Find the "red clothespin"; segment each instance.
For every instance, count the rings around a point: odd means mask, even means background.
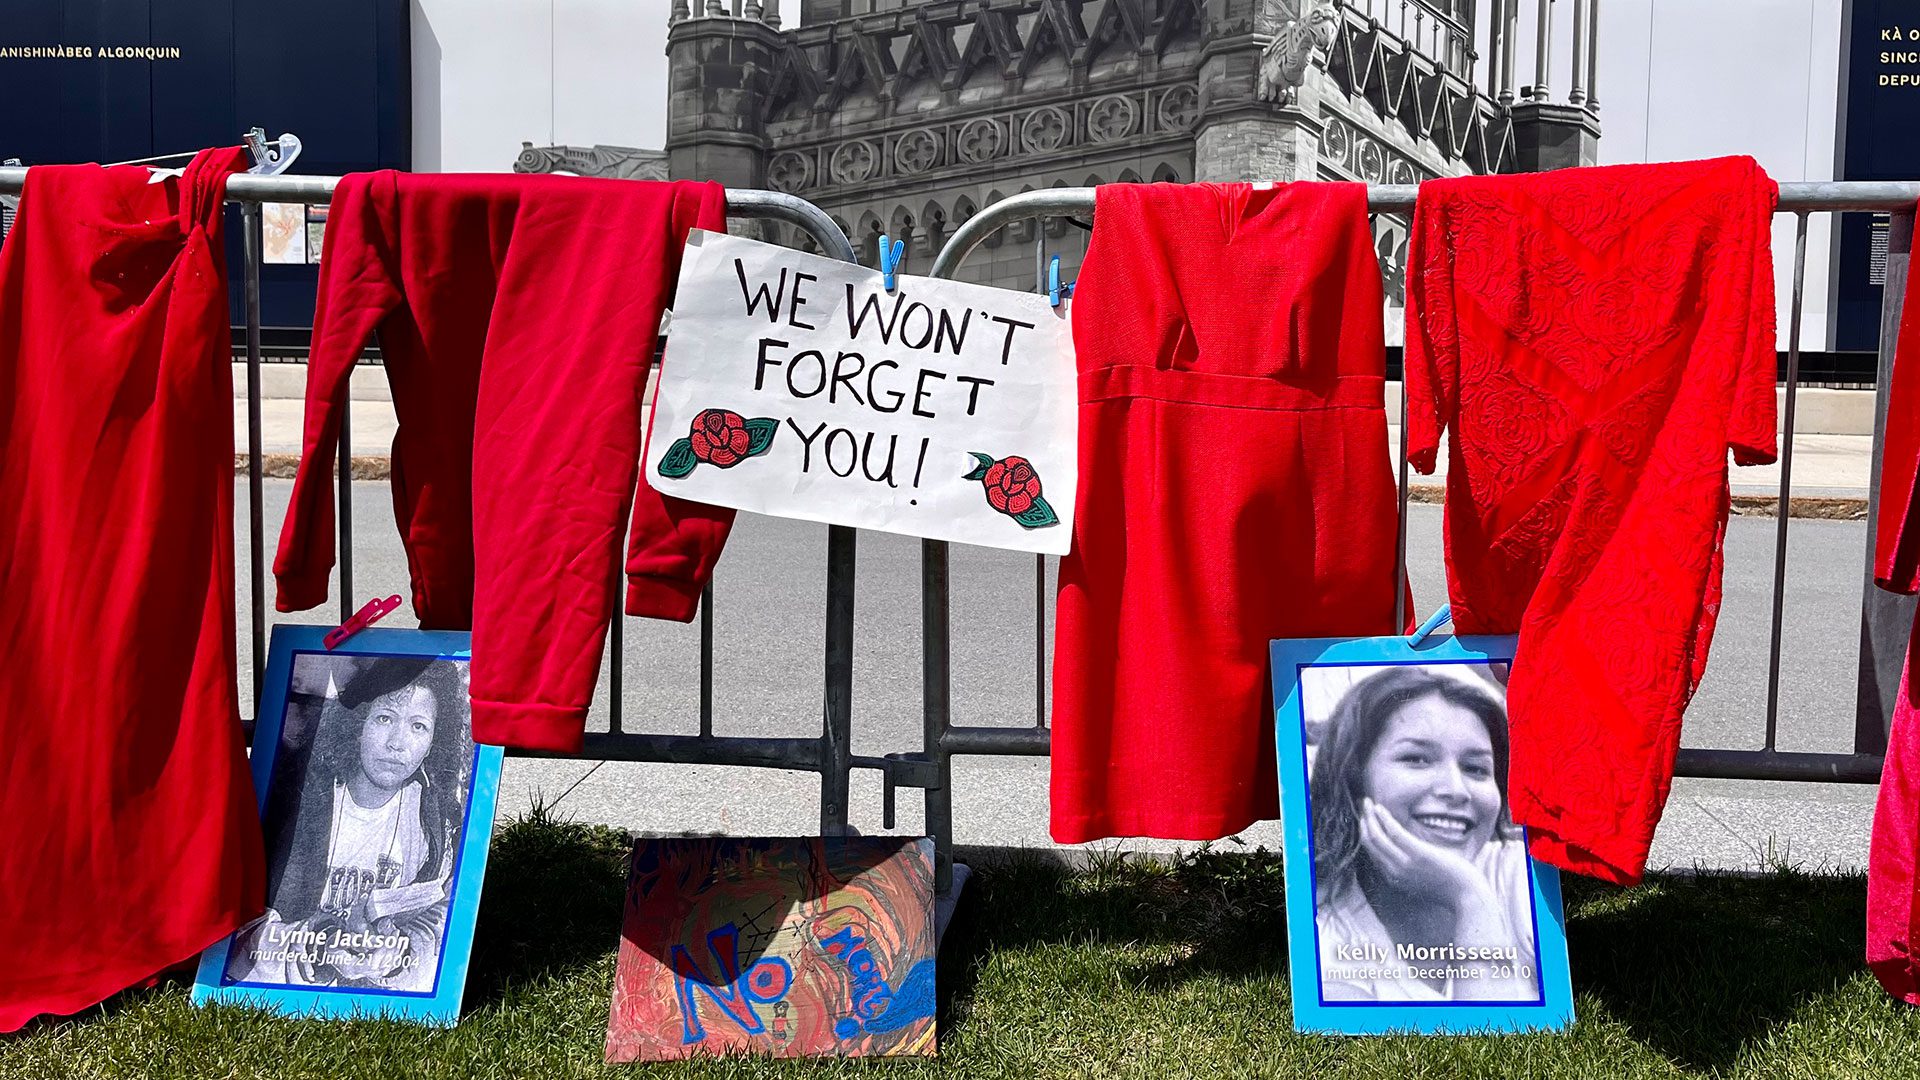
[[[329,632],[322,641],[328,651],[336,648],[358,632],[370,626],[397,608],[401,602],[401,597],[396,594],[383,599],[370,600],[342,625]]]

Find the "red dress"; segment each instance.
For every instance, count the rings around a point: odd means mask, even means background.
[[[1097,189],[1097,227],[1077,284],[1072,317],[1079,373],[1079,487],[1073,548],[1061,565],[1054,675],[1051,832],[1057,841],[1080,842],[1113,835],[1212,840],[1278,814],[1268,649],[1273,638],[1375,635],[1393,631],[1396,509],[1384,410],[1383,294],[1360,184],[1109,185]]]
[[[1750,158],[1702,162],[1563,170],[1544,174],[1440,180],[1422,184],[1415,213],[1407,304],[1408,455],[1420,471],[1432,472],[1441,430],[1451,429],[1445,533],[1452,614],[1459,632],[1520,634],[1509,694],[1511,736],[1510,802],[1536,858],[1620,883],[1638,881],[1669,786],[1683,712],[1703,672],[1720,599],[1721,545],[1728,513],[1727,454],[1744,464],[1770,462],[1775,454],[1775,338],[1770,223],[1777,188]]]
[[[1914,684],[1913,647],[1920,634],[1918,621],[1909,646],[1892,718],[1871,836],[1868,873],[1866,954],[1869,966],[1889,993],[1912,1004],[1920,1004],[1920,971],[1916,971],[1916,929],[1920,929],[1920,898],[1915,890],[1916,855],[1920,853],[1920,689]],[[1920,592],[1920,290],[1909,276],[1891,382],[1875,537],[1876,581],[1884,589],[1907,594]]]
[[[224,181],[246,158],[239,148],[201,153],[179,178],[150,183],[147,168],[40,167],[29,170],[17,221],[0,254],[0,580],[0,832],[0,1032],[16,1030],[38,1013],[73,1013],[206,948],[259,913],[263,899],[263,847],[238,719],[235,650],[232,396],[222,218]]]
[[[614,607],[621,527],[632,507],[625,608],[630,614],[689,620],[720,553],[735,513],[659,494],[639,474],[643,385],[689,228],[725,229],[725,190],[718,184],[500,175],[410,175],[391,171],[344,176],[334,194],[324,249],[309,378],[303,454],[275,564],[279,611],[303,610],[324,603],[334,557],[333,464],[354,359],[377,330],[399,422],[393,446],[393,493],[418,616],[425,628],[473,628],[473,730],[479,741],[578,753]]]

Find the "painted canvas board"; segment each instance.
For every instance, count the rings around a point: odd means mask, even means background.
[[[843,838],[657,838],[635,843],[606,1046],[608,1062],[681,1059],[698,1055],[752,1054],[776,1057],[932,1055],[936,1048],[932,840],[880,837]]]

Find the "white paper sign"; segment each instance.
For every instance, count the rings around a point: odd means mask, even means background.
[[[1077,478],[1076,375],[1067,305],[1053,309],[1045,296],[901,274],[888,294],[877,271],[746,239],[695,229],[686,246],[648,441],[645,475],[656,490],[695,501],[775,515],[1023,551],[1064,554],[1069,548]]]

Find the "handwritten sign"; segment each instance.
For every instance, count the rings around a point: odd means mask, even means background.
[[[695,230],[686,248],[646,452],[647,481],[663,492],[690,500],[775,515],[1017,550],[1063,554],[1069,549],[1077,479],[1075,368],[1067,305],[1052,309],[1044,296],[900,274],[889,293],[876,271],[747,239]]]

